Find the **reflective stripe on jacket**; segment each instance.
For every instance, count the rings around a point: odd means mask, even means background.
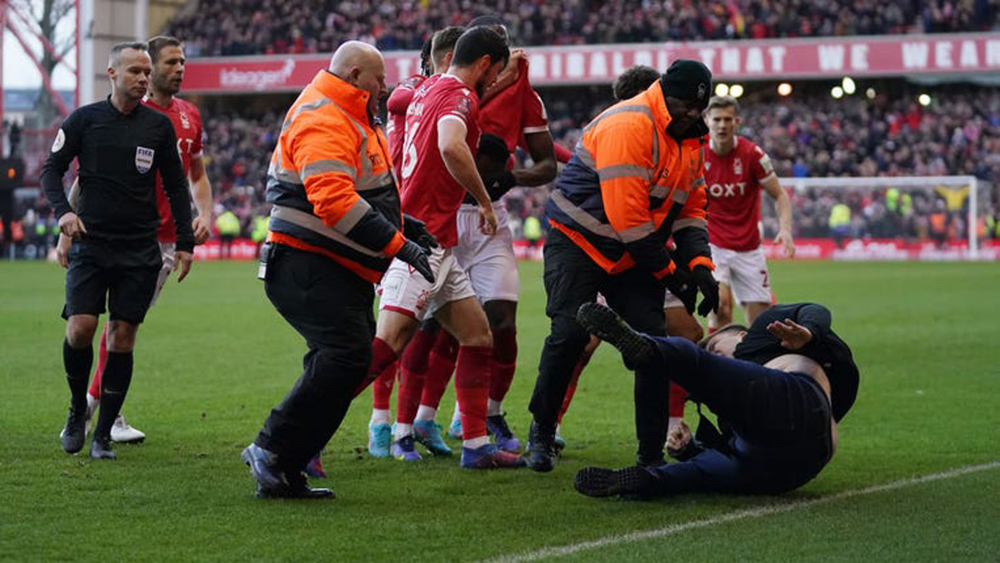
[[[703,137],[696,137],[679,141],[666,133],[670,120],[661,86],[658,81],[639,96],[620,102],[609,108],[587,125],[570,161],[559,178],[545,208],[550,224],[566,234],[600,266],[611,274],[630,269],[636,263],[626,250],[626,245],[651,236],[661,237],[664,243],[673,232],[690,226],[707,230],[707,197],[703,169]],[[692,254],[709,256],[707,244]],[[658,278],[674,270],[671,266],[656,273]]]
[[[406,242],[399,230],[402,222],[399,192],[394,179],[387,142],[381,130],[372,122],[367,113],[368,92],[354,87],[324,69],[319,72],[287,112],[268,172],[266,199],[274,205],[271,211],[269,240],[328,256],[370,282],[378,282],[395,254]]]

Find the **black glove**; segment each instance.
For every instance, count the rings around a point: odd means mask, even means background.
[[[516,186],[516,181],[512,172],[507,171],[503,171],[498,173],[485,175],[482,179],[485,187],[490,197],[491,201],[497,201],[511,189]]]
[[[687,271],[681,268],[677,268],[673,273],[662,278],[661,282],[666,288],[670,292],[680,299],[688,313],[693,315],[695,309],[698,287],[693,281],[691,274]]]
[[[404,219],[402,231],[405,238],[415,242],[425,249],[437,248],[439,245],[435,238],[426,228],[426,224],[422,221],[411,216],[404,214]]]
[[[698,308],[698,315],[705,317],[711,312],[717,313],[719,304],[719,286],[710,269],[704,266],[698,264],[691,273],[691,279],[692,283],[701,293],[703,298]]]
[[[430,266],[428,258],[430,251],[424,248],[410,240],[407,240],[404,245],[398,252],[395,257],[404,262],[410,265],[418,272],[429,282],[433,284],[435,280],[434,274]]]

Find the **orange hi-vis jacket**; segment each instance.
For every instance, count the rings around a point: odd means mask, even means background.
[[[611,106],[586,126],[572,158],[559,177],[545,208],[550,224],[573,240],[597,265],[613,275],[639,264],[661,279],[677,268],[664,246],[672,234],[681,266],[690,268],[701,264],[713,270],[707,235],[707,195],[703,170],[703,147],[705,140],[698,133],[680,141],[665,132],[671,121],[661,85],[658,81],[640,95]]]
[[[327,256],[366,280],[377,283],[405,241],[400,229],[402,218],[399,191],[395,183],[387,141],[376,122],[367,112],[368,92],[354,87],[324,69],[318,73],[288,111],[269,167],[266,192],[267,200],[273,204],[267,240]]]

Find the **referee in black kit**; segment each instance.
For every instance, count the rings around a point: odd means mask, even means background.
[[[180,282],[191,268],[194,241],[187,181],[177,149],[175,133],[169,117],[141,104],[152,68],[145,43],[122,43],[112,47],[107,70],[113,93],[104,101],[77,108],[62,124],[41,173],[40,183],[58,219],[61,232],[75,239],[67,257],[66,302],[62,316],[68,320],[62,354],[72,399],[62,439],[63,450],[71,454],[81,450],[85,440],[86,394],[93,357],[92,341],[106,302],[110,315],[107,362],[102,383],[101,407],[89,456],[96,459],[116,459],[110,447],[110,431],[124,401],[132,376],[134,339],[153,296],[162,258],[156,236],[160,220],[156,203],[156,177],[159,172],[177,228],[176,268]],[[80,193],[76,214],[68,201],[61,181],[72,159],[78,158]]]

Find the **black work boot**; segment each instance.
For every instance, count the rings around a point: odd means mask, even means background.
[[[617,495],[628,496],[639,496],[644,487],[653,479],[646,469],[635,466],[617,470],[595,467],[587,467],[580,470],[575,476],[574,487],[579,493],[592,497],[605,497]]]
[[[626,366],[630,369],[634,369],[655,359],[657,351],[655,344],[647,337],[630,327],[618,314],[608,307],[597,303],[589,302],[580,306],[577,313],[577,320],[587,331],[610,344],[620,351]]]
[[[542,472],[548,472],[554,469],[556,462],[555,433],[555,427],[544,428],[536,422],[532,421],[529,432],[529,441],[527,449],[523,457],[528,467],[535,471]]]

